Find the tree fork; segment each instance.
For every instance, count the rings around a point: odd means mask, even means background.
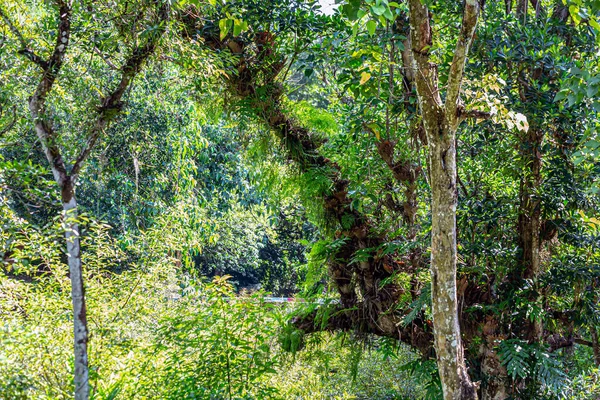
[[[432,197],[431,204],[432,223],[431,270],[432,304],[435,345],[439,371],[445,400],[477,399],[477,385],[472,383],[468,375],[464,355],[458,313],[456,271],[457,267],[456,222],[457,192],[456,187],[456,161],[455,134],[460,121],[458,113],[459,94],[468,52],[474,33],[479,13],[479,3],[475,0],[467,0],[464,4],[463,20],[448,77],[446,101],[442,102],[438,86],[437,67],[430,63],[429,50],[433,43],[429,9],[419,0],[409,0],[409,20],[411,32],[411,46],[415,71],[415,80],[420,107],[429,148],[428,156],[430,181]]]

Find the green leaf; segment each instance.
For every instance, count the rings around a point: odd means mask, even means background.
[[[371,9],[374,14],[378,16],[383,15],[387,9],[388,8],[384,5],[374,5],[370,7],[372,8]]]
[[[341,7],[342,12],[350,21],[354,21],[358,19],[358,12],[360,9],[360,3],[356,4],[352,2],[348,3],[350,4],[346,4]]]
[[[223,40],[227,35],[229,31],[232,24],[232,20],[228,18],[224,18],[220,20],[219,19],[220,39],[221,40]]]
[[[560,90],[556,95],[554,99],[554,102],[557,102],[562,100],[566,98],[567,96],[568,91],[566,90]]]
[[[240,20],[235,18],[233,28],[233,34],[234,36],[238,36],[244,31],[248,29],[248,23],[245,21]]]
[[[366,25],[369,35],[373,36],[375,33],[377,25],[375,21],[373,20],[369,20]]]
[[[385,12],[383,13],[383,17],[390,21],[393,21],[395,18],[393,14],[389,8],[386,8]]]
[[[576,5],[573,4],[569,6],[569,11],[575,25],[577,25],[581,22],[581,18],[579,16],[579,7]]]

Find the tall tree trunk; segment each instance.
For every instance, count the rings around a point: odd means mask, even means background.
[[[506,400],[509,396],[509,384],[508,375],[506,369],[502,364],[495,348],[497,344],[493,343],[486,343],[483,349],[481,371],[485,378],[485,381],[482,385],[481,396],[482,394],[482,400]]]
[[[89,398],[90,389],[89,384],[88,353],[87,355],[88,332],[85,293],[81,258],[80,237],[74,179],[70,176],[61,188],[64,217],[64,225],[70,278],[71,282],[71,289],[74,329],[74,366],[75,400],[85,400]]]
[[[432,223],[431,264],[432,305],[435,343],[441,379],[444,386],[446,399],[457,399],[476,398],[474,388],[467,374],[459,327],[456,282],[456,265],[457,259],[456,236],[456,209],[457,205],[455,132],[444,128],[444,124],[438,125],[429,136],[429,157],[430,179],[432,197],[431,202]],[[431,128],[438,122],[430,120],[425,122]]]
[[[437,67],[430,63],[429,51],[433,43],[429,9],[419,0],[409,0],[409,6],[412,50],[414,62],[416,87],[429,149],[428,157],[431,192],[432,237],[431,248],[431,271],[432,303],[435,346],[439,371],[445,400],[470,399],[477,399],[477,386],[471,382],[467,372],[459,325],[456,274],[457,267],[456,224],[457,193],[456,182],[457,177],[455,140],[457,127],[460,121],[458,104],[462,79],[468,50],[472,41],[479,12],[479,3],[475,0],[466,0],[462,24],[448,78],[446,102],[442,102],[438,84]]]
[[[483,324],[482,331],[484,340],[481,346],[481,364],[480,368],[483,379],[481,391],[482,400],[503,400],[508,398],[510,390],[508,374],[506,369],[502,364],[497,349],[498,344],[506,337],[498,333],[499,324],[496,316],[488,316],[485,323]]]
[[[542,182],[541,170],[542,166],[542,160],[541,149],[544,133],[536,127],[530,127],[529,131],[524,135],[520,144],[522,160],[525,164],[525,172],[522,180],[520,192],[519,227],[519,242],[521,249],[522,277],[534,281],[534,291],[538,292],[537,279],[541,271],[541,240],[540,236],[541,224],[541,203],[538,192]],[[526,323],[526,338],[531,342],[536,342],[542,339],[542,323],[537,319]],[[535,294],[530,300],[536,303],[540,302],[539,295]]]
[[[600,344],[599,340],[598,333],[595,326],[591,325],[593,326],[590,326],[590,330],[592,338],[592,342],[594,357],[594,359],[596,366],[600,367]]]

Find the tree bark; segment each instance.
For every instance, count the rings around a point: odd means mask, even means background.
[[[63,221],[65,232],[66,246],[71,284],[74,336],[74,379],[75,389],[74,396],[75,400],[88,400],[90,391],[87,347],[88,339],[87,317],[80,251],[79,227],[77,220],[77,205],[75,195],[75,176],[69,176],[59,148],[56,143],[56,136],[50,123],[46,118],[45,102],[52,88],[63,63],[64,57],[70,38],[70,25],[71,9],[67,3],[59,2],[59,22],[55,47],[51,57],[47,62],[37,58],[31,59],[43,69],[42,78],[29,102],[29,110],[34,123],[35,130],[51,168],[55,180],[60,188],[64,214]],[[4,19],[8,18],[3,14]]]
[[[74,319],[74,366],[75,400],[85,400],[89,398],[90,389],[89,382],[88,355],[87,354],[88,332],[85,293],[81,257],[79,224],[77,220],[78,216],[77,204],[74,190],[75,183],[73,178],[68,178],[61,188],[64,215],[63,216],[69,270],[71,285],[72,304]]]
[[[542,166],[542,159],[541,150],[544,134],[539,128],[532,126],[523,136],[521,143],[521,157],[524,164],[525,172],[522,179],[520,191],[520,202],[518,222],[519,240],[521,251],[522,277],[533,282],[534,294],[530,300],[535,303],[540,303],[541,299],[538,294],[537,280],[541,271],[541,240],[540,236],[541,224],[541,203],[538,192],[542,182],[541,170]],[[542,324],[539,319],[526,322],[525,331],[526,339],[533,343],[541,340],[543,331]]]
[[[417,92],[429,148],[428,158],[430,183],[432,196],[431,203],[432,227],[431,266],[432,305],[435,346],[439,371],[445,400],[470,399],[477,399],[477,386],[471,382],[467,372],[459,325],[457,297],[456,270],[457,266],[456,223],[457,193],[456,184],[456,159],[455,136],[459,122],[458,111],[459,94],[468,50],[473,38],[479,12],[479,6],[476,0],[466,0],[462,24],[448,78],[446,102],[442,103],[438,85],[437,67],[430,63],[429,50],[432,45],[432,34],[429,9],[419,0],[409,0],[409,6],[412,50],[414,63]]]
[[[482,400],[504,400],[509,397],[508,376],[506,369],[502,364],[495,348],[496,344],[492,343],[485,343],[482,357],[481,371],[485,378],[485,380],[482,386]]]
[[[596,365],[596,366],[600,367],[600,344],[599,340],[598,333],[595,326],[591,325],[593,326],[590,326],[590,330],[592,338],[592,344],[594,356],[594,361]]]
[[[422,354],[431,355],[432,337],[429,325],[418,317],[408,326],[404,326],[401,310],[397,309],[398,301],[404,290],[391,279],[394,273],[411,270],[412,266],[398,260],[395,254],[381,254],[371,249],[379,249],[389,241],[385,235],[376,230],[372,220],[352,206],[352,199],[348,191],[348,184],[339,165],[322,155],[320,147],[326,141],[315,133],[303,127],[287,115],[281,99],[283,89],[277,78],[285,65],[283,56],[276,53],[274,46],[275,37],[269,32],[258,32],[254,38],[255,47],[232,38],[221,39],[218,33],[209,29],[199,29],[197,18],[193,13],[184,13],[180,17],[186,26],[188,36],[201,35],[199,42],[216,51],[227,49],[238,56],[233,67],[239,72],[225,78],[228,88],[252,110],[262,123],[271,129],[287,153],[287,157],[297,165],[301,173],[318,174],[330,184],[321,186],[321,190],[314,199],[322,203],[325,226],[341,244],[328,261],[329,274],[339,292],[342,309],[330,315],[328,321],[315,321],[316,314],[312,314],[296,319],[295,325],[307,333],[326,329],[355,330],[394,338],[417,347]],[[401,181],[411,182],[411,190],[405,210],[408,223],[414,222],[416,211],[416,192],[414,167],[393,161],[393,146],[389,142],[390,167],[399,175],[410,174]],[[371,254],[365,259],[355,262],[356,252],[370,248]]]
[[[483,343],[480,350],[481,360],[481,364],[480,368],[482,376],[482,381],[481,394],[483,400],[503,400],[508,398],[510,389],[509,384],[509,377],[506,369],[502,364],[496,347],[507,337],[499,333],[499,324],[496,316],[487,316],[482,328]]]

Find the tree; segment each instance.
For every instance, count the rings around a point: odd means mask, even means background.
[[[109,216],[121,246],[136,246],[132,231],[145,238],[149,226],[153,242],[140,247],[165,254],[159,259],[181,272],[197,258],[208,271],[220,264],[234,272],[245,266],[261,269],[260,259],[285,260],[303,251],[295,244],[283,252],[256,245],[268,218],[263,205],[282,188],[306,210],[321,239],[311,247],[308,292],[322,292],[326,274],[340,302],[302,309],[287,328],[295,335],[323,330],[353,330],[356,337],[385,336],[409,344],[421,357],[416,364],[433,366],[438,355],[439,372],[427,367],[430,388],[443,387],[449,398],[474,398],[478,381],[483,399],[557,397],[569,378],[584,372],[598,356],[600,253],[598,209],[599,145],[597,40],[593,4],[577,0],[567,8],[559,1],[519,2],[512,13],[511,2],[485,4],[485,23],[476,27],[478,5],[473,2],[389,2],[385,0],[347,1],[331,18],[318,14],[315,3],[299,0],[275,1],[235,0],[213,6],[187,2],[177,14],[177,34],[170,52],[161,58],[178,66],[159,64],[177,78],[168,81],[176,89],[152,100],[163,105],[155,108],[146,98],[165,91],[164,75],[144,74],[144,90],[135,85],[134,97],[143,120],[133,112],[112,127],[106,150],[85,164],[109,166],[110,183],[104,186],[97,174],[85,174],[78,189],[78,210]],[[78,134],[69,135],[59,122],[84,127],[97,117],[84,102],[64,102],[56,85],[47,103],[64,157],[77,160]],[[34,209],[16,189],[30,187],[41,169],[15,163],[27,153],[21,148],[2,149],[2,189],[7,188],[12,210],[23,215]],[[208,148],[191,121],[207,98],[226,105],[227,133],[220,127],[202,132],[211,137]],[[102,35],[98,35],[100,58],[92,54],[92,76],[119,81],[118,57],[106,57],[119,49]],[[59,82],[85,99],[87,86],[65,60]],[[0,117],[0,125],[29,139],[21,121],[2,96],[5,111]],[[242,159],[240,136],[257,155],[255,163]],[[248,179],[250,170],[264,180],[258,197]],[[4,244],[6,264],[18,259],[20,249]],[[0,95],[26,85],[13,78]],[[47,221],[53,210],[46,209],[30,220]],[[23,226],[8,218],[15,238]],[[115,30],[125,37],[130,29],[126,23]],[[100,201],[81,199],[98,193],[105,195]],[[152,135],[136,135],[151,125]],[[281,234],[298,235],[282,225]],[[129,203],[113,211],[112,204]],[[124,180],[129,190],[118,191]],[[70,45],[69,55],[80,54]]]
[[[145,12],[145,22],[153,24],[155,30],[147,33],[140,43],[134,43],[120,70],[118,82],[114,89],[103,94],[84,131],[85,145],[79,151],[70,166],[63,155],[65,151],[60,147],[61,139],[60,132],[54,127],[56,116],[47,106],[47,102],[67,58],[67,51],[71,49],[73,15],[80,13],[93,20],[93,4],[88,5],[92,9],[87,11],[87,5],[61,0],[57,0],[54,6],[57,21],[53,48],[49,57],[44,57],[23,35],[20,28],[14,24],[6,11],[0,8],[0,15],[18,42],[18,53],[27,58],[41,70],[39,82],[29,101],[29,112],[36,133],[60,191],[63,211],[63,221],[71,283],[74,330],[74,365],[75,399],[88,399],[90,394],[87,345],[89,340],[88,333],[84,281],[83,283],[76,191],[77,180],[86,160],[108,125],[118,114],[123,107],[122,98],[147,59],[153,54],[165,29],[169,14],[168,3],[142,4],[142,8]],[[139,27],[139,22],[132,25],[134,29]]]
[[[540,150],[526,124],[536,116],[547,119],[549,127],[568,122],[577,136],[580,128],[572,118],[555,109],[544,111],[537,100],[530,103],[538,109],[526,117],[515,96],[523,94],[511,84],[523,81],[522,72],[529,61],[537,66],[530,72],[544,104],[551,104],[558,77],[569,68],[548,63],[549,57],[569,65],[578,55],[560,56],[554,46],[539,58],[534,51],[523,53],[524,45],[548,43],[548,33],[563,32],[567,34],[550,41],[570,43],[573,33],[561,20],[550,20],[548,25],[532,26],[523,37],[510,37],[508,44],[500,37],[510,35],[517,20],[495,5],[488,5],[488,14],[501,34],[486,42],[478,41],[466,80],[463,73],[477,18],[477,4],[435,4],[436,20],[453,19],[460,11],[463,15],[462,29],[444,29],[437,42],[431,37],[431,9],[415,1],[409,9],[420,23],[409,41],[402,29],[405,19],[402,7],[370,2],[348,2],[341,7],[349,22],[334,16],[330,23],[319,22],[326,33],[315,37],[313,26],[298,24],[300,13],[279,10],[261,18],[261,10],[241,1],[215,15],[202,22],[189,15],[184,18],[188,36],[201,39],[214,53],[235,55],[224,84],[236,96],[244,112],[254,113],[259,121],[270,128],[302,176],[305,203],[321,209],[330,240],[323,253],[342,304],[324,312],[329,320],[315,322],[315,312],[296,319],[296,325],[305,331],[347,329],[397,338],[417,348],[425,358],[431,354],[434,336],[429,326],[428,292],[422,289],[432,283],[420,273],[430,265],[424,258],[429,218],[418,211],[427,208],[416,194],[429,192],[445,205],[447,232],[436,232],[439,212],[431,209],[432,241],[444,237],[448,276],[439,280],[452,288],[443,292],[454,310],[448,332],[461,335],[467,360],[461,362],[462,351],[446,340],[454,356],[449,363],[463,364],[453,375],[469,383],[464,364],[481,383],[483,398],[501,398],[508,393],[539,393],[556,387],[562,376],[548,363],[572,320],[553,325],[563,307],[551,300],[564,289],[552,285],[540,296],[538,282],[552,280],[551,268],[557,261],[546,255],[557,248],[549,243],[556,234],[553,221],[538,224],[535,235],[548,238],[532,247],[511,232],[527,212],[523,207],[539,212],[539,190],[519,183],[532,177],[530,155]],[[349,131],[329,136],[310,131],[290,112],[285,88],[299,79],[314,86],[294,98],[318,92],[320,105],[328,102]],[[411,153],[395,145],[409,140],[429,144],[427,130],[438,129],[439,135],[432,138],[440,153],[429,154],[429,181],[420,181],[418,152]],[[466,127],[459,141],[468,147],[461,151],[463,182],[446,158],[456,151],[456,133],[465,119],[490,119],[475,129]],[[216,20],[232,18],[238,8],[247,7],[258,14],[248,18],[249,31],[240,35],[217,26]],[[530,279],[524,257],[540,245],[546,256],[536,278]],[[563,177],[553,185],[562,194],[569,179],[584,183],[587,178],[577,172],[567,172],[557,163],[553,173]],[[509,355],[525,342],[527,369],[519,369]],[[572,140],[557,131],[563,160],[568,160]],[[389,50],[395,43],[402,52],[402,74],[394,74],[397,61]],[[489,54],[505,60],[509,51],[518,61],[490,65]],[[407,224],[399,229],[389,221],[400,209]],[[548,82],[540,82],[540,62],[552,67]],[[593,40],[582,35],[580,54],[589,54]],[[274,21],[296,22],[292,41],[286,28]],[[411,105],[414,85],[422,108],[420,114]],[[562,234],[579,224],[570,213]],[[471,101],[483,111],[463,107],[460,96]],[[517,157],[520,162],[507,169],[504,157]],[[287,71],[296,68],[305,76],[288,79]],[[448,85],[444,103],[438,90],[441,81]],[[412,122],[406,129],[393,121],[400,117]],[[461,210],[459,229],[455,229],[455,206]],[[531,335],[534,329],[546,318],[542,334]],[[366,154],[374,147],[380,156],[379,162]],[[402,198],[389,179],[405,189]],[[550,372],[551,379],[539,377],[539,369]],[[387,49],[378,49],[377,40],[386,40]],[[459,255],[460,276],[456,283],[457,251]],[[463,245],[459,250],[454,243],[459,234]],[[516,304],[519,311],[510,313],[508,304]],[[480,181],[490,173],[491,183]],[[382,176],[374,180],[373,169]],[[409,12],[412,27],[416,19]],[[510,142],[516,136],[522,144]],[[578,188],[572,195],[579,198]]]
[[[477,0],[466,0],[464,4],[463,19],[447,81],[446,101],[442,102],[436,66],[431,64],[429,52],[433,44],[433,34],[430,25],[430,13],[427,6],[419,0],[409,0],[409,15],[411,34],[411,46],[414,62],[416,87],[429,149],[428,158],[431,190],[432,238],[431,252],[432,296],[432,306],[436,352],[445,400],[477,398],[476,387],[469,379],[464,359],[458,315],[456,277],[457,265],[456,225],[457,189],[456,178],[456,131],[461,120],[460,92],[468,51],[473,39],[479,13],[479,5]]]

